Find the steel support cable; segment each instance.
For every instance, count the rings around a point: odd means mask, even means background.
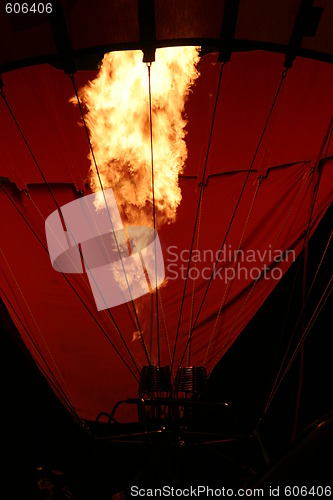
[[[172,359],[171,350],[168,332],[164,310],[162,299],[162,294],[161,296],[160,290],[158,290],[160,307],[163,321],[164,326],[165,338],[168,350],[170,365],[171,366]]]
[[[309,321],[302,336],[297,345],[286,367],[274,389],[272,392],[264,410],[264,416],[271,404],[273,399],[294,361],[301,347],[304,343],[307,337],[315,322],[319,316],[329,297],[333,289],[333,275],[332,275]],[[262,417],[256,426],[258,427],[263,417]]]
[[[206,366],[208,356],[215,333],[219,322],[222,310],[225,304],[226,299],[230,291],[233,281],[229,280],[225,289],[224,295],[223,295],[213,328],[212,332],[207,348],[203,364],[203,366]],[[234,260],[232,269],[234,270],[237,264],[238,260],[238,256],[241,249],[246,231],[252,212],[259,190],[262,180],[259,176],[255,191],[252,200],[248,214],[246,219],[242,233],[238,246],[236,253],[236,257]],[[227,338],[226,342],[229,340]]]
[[[3,86],[0,89],[0,94],[3,99],[10,114],[30,154],[50,194],[55,204],[58,211],[60,217],[64,224],[67,228],[70,233],[75,244],[79,249],[79,247],[69,226],[67,225],[62,213],[61,208],[58,203],[53,193],[35,156],[15,116],[11,108],[9,103],[6,98]],[[111,318],[121,339],[124,344],[127,351],[128,351],[136,369],[139,373],[139,371],[133,359],[128,347],[118,326],[110,310],[108,310]],[[86,268],[90,273],[93,280],[99,292],[102,299],[106,306],[105,300],[99,287],[97,283],[88,266],[86,266],[85,259],[80,249],[80,254]]]
[[[288,344],[281,362],[279,362],[279,353],[282,349],[282,340],[286,333],[288,316],[291,308],[292,300],[296,286],[297,279],[299,275],[301,261],[299,258],[292,286],[290,290],[288,303],[285,311],[281,334],[274,363],[272,373],[279,372],[275,379],[273,383],[273,389],[275,384],[284,363],[287,357],[296,330],[293,330],[292,334],[289,340]],[[311,284],[308,293],[308,297],[310,294],[313,286],[320,269],[323,260],[332,237],[333,232],[332,232],[323,254],[320,262],[318,266],[314,277]],[[333,128],[331,126],[330,129],[325,155],[324,158],[324,162],[326,162],[327,156]],[[305,305],[307,300],[306,298],[305,304],[303,300],[303,306],[305,309]],[[301,252],[303,252],[304,244],[303,242],[303,247]]]
[[[275,95],[267,118],[262,132],[253,157],[239,196],[237,201],[229,224],[214,265],[212,273],[210,277],[203,297],[199,307],[198,311],[192,330],[192,336],[198,321],[198,319],[207,296],[207,294],[219,263],[219,259],[229,233],[241,200],[248,180],[251,172],[258,152],[267,128],[269,122],[274,109],[284,81],[288,73],[288,69],[284,67],[282,73],[280,81]],[[191,340],[190,338],[185,347],[181,362],[183,361],[189,343]]]
[[[284,356],[281,362],[279,370],[277,374],[270,393],[268,397],[268,401],[272,399],[272,395],[279,381],[280,376],[287,359],[288,353],[290,349],[292,341],[293,340],[298,327],[303,315],[306,306],[311,294],[312,289],[314,285],[318,275],[324,259],[326,255],[333,236],[333,230],[332,230],[319,263],[314,277],[312,281],[307,295],[293,330]]]
[[[39,348],[33,337],[31,335],[28,329],[22,320],[12,303],[3,289],[4,288],[0,288],[0,292],[3,296],[5,300],[5,301],[9,306],[15,316],[17,320],[20,324],[22,328],[25,332],[30,346],[35,352],[42,360],[49,370],[49,371],[52,375],[52,371],[47,361],[42,353]],[[56,382],[56,378],[54,378],[55,383]]]
[[[140,324],[138,316],[132,295],[129,284],[121,253],[110,213],[105,194],[104,188],[95,156],[86,122],[77,89],[75,81],[74,74],[68,76],[70,76],[79,108],[90,150],[95,168],[105,204],[109,218],[113,235],[116,245],[119,257],[121,262],[122,268],[126,282],[130,297],[133,310],[138,328],[140,333],[140,337],[144,351],[146,357],[149,365],[151,364],[150,360],[144,339],[143,333]]]
[[[315,322],[320,314],[328,299],[333,289],[333,275],[332,275],[312,315],[305,329],[304,334],[297,345],[293,354],[287,366],[286,373],[290,368],[295,359],[298,352],[301,347],[304,343],[307,337]],[[284,378],[284,374],[283,376],[282,378]]]
[[[272,374],[279,370],[279,367],[281,364],[279,361],[279,354],[282,349],[282,341],[284,336],[286,332],[288,317],[291,307],[294,294],[296,288],[297,280],[298,279],[301,265],[301,260],[297,258],[297,265],[293,282],[292,286],[289,293],[289,298],[287,306],[285,311],[284,318],[282,326],[282,331],[280,337],[274,362],[273,367]],[[282,361],[283,364],[289,350],[292,341],[291,337],[290,339]]]
[[[61,210],[46,179],[32,150],[13,112],[9,103],[6,97],[3,86],[1,86],[0,90],[0,94],[3,99],[8,110],[16,126],[16,127],[20,134],[39,172],[51,196],[62,219],[63,219],[62,215]]]
[[[68,399],[70,402],[71,406],[74,410],[75,415],[79,416],[74,404],[72,402],[73,398],[72,398],[70,390],[61,373],[49,347],[42,332],[32,311],[22,290],[16,278],[14,273],[9,264],[4,254],[2,249],[0,247],[0,252],[12,278],[21,297],[33,322],[38,333],[41,339],[55,369],[62,382],[68,393]]]
[[[133,353],[131,353],[122,335],[120,335],[122,341],[132,360],[135,365],[141,365],[135,357]],[[45,218],[34,201],[29,191],[26,192],[29,199],[38,213],[45,223],[46,219]],[[117,329],[113,315],[111,313],[109,308],[104,309],[104,313],[108,318],[117,332]],[[94,217],[93,216],[90,205],[88,203],[85,208],[88,208],[91,215],[91,219],[97,232],[99,233],[99,229]],[[135,318],[133,312],[126,301],[126,306],[131,317],[135,328],[137,327]],[[101,239],[101,243],[105,252],[111,262],[111,257],[108,249],[105,244],[104,239]],[[61,243],[59,239],[57,234],[50,228],[49,228],[55,238],[64,251],[66,250]],[[80,273],[81,280],[84,282],[86,287],[90,290],[90,287],[84,279],[82,273]],[[104,298],[98,286],[97,287],[99,292],[102,298],[105,305],[106,305]],[[69,259],[74,267],[77,268],[70,255]],[[83,263],[86,262],[82,254],[82,259]],[[93,281],[97,285],[95,280],[92,276]],[[88,271],[91,276],[91,272],[89,269]],[[79,272],[78,268],[76,272]],[[135,363],[133,359],[133,358],[135,358]],[[101,236],[101,234],[98,235]]]
[[[327,243],[324,250],[323,254],[321,258],[314,277],[309,288],[308,294],[306,300],[307,301],[310,295],[316,279],[317,279],[318,274],[323,261],[327,252],[329,246],[331,242],[333,235],[333,230],[332,230]]]
[[[240,309],[231,329],[223,346],[219,351],[216,357],[216,360],[213,365],[217,364],[223,355],[223,352],[245,308],[251,296],[256,285],[260,279],[260,274],[254,281]],[[277,243],[288,221],[289,220],[298,200],[306,185],[310,177],[312,172],[310,170],[301,187],[282,225],[280,230],[277,235],[273,243],[269,249],[274,250],[275,246]],[[263,264],[262,269],[264,269],[268,262],[269,254]]]
[[[306,232],[301,253],[303,251],[306,243],[307,235],[310,232],[311,220],[313,212],[322,172],[326,161],[333,130],[333,117],[332,117],[317,158],[317,172],[319,169],[317,180],[314,187],[312,202],[310,208],[309,218]],[[277,369],[277,374],[274,380],[272,388],[268,398],[269,399],[277,383],[293,341],[299,324],[303,317],[305,308],[315,282],[331,241],[333,233],[332,231],[325,248],[312,281],[306,297],[303,296],[303,301],[302,308],[298,317],[294,328],[290,336],[288,344],[283,357]],[[297,279],[300,267],[301,261],[299,258],[297,267],[289,299],[282,330],[282,336],[284,335],[286,328],[287,318],[291,305],[293,293],[295,289]],[[326,144],[326,149],[323,160],[321,160],[321,155]],[[259,425],[264,415],[264,413],[260,418],[257,426]],[[277,365],[278,361],[276,357],[275,366]]]
[[[139,375],[140,371],[138,367],[140,362],[136,359],[134,355],[130,350],[111,312],[108,308],[104,312],[109,321],[110,321],[116,332],[119,336],[124,346],[132,361],[135,368]],[[45,223],[45,218],[34,201],[30,193],[26,192],[28,198],[34,207],[37,212]],[[80,277],[84,284],[89,291],[90,289],[82,274],[80,272]],[[62,246],[56,234],[52,230],[53,235],[57,240],[61,247]],[[75,265],[71,257],[69,257],[70,261]],[[82,260],[84,261],[83,255]],[[128,312],[131,314],[131,311]],[[106,251],[108,254],[107,250]],[[60,273],[63,274],[65,273]]]
[[[196,280],[194,277],[193,282],[192,291],[191,308],[190,312],[189,333],[189,337],[190,339],[192,329],[193,319],[194,308],[195,298],[195,284]],[[201,224],[203,194],[204,191],[202,191],[201,194],[200,206],[199,213],[197,229],[196,250],[198,253],[199,245],[199,240]],[[187,358],[186,365],[190,367],[191,349],[191,343],[189,343],[189,347],[187,351]],[[195,269],[197,269],[197,261],[195,261],[194,268]]]
[[[186,273],[185,281],[182,298],[176,334],[173,352],[171,367],[171,373],[173,372],[173,368],[178,340],[182,314],[185,300],[186,289],[191,262],[194,242],[200,209],[202,193],[204,189],[205,176],[207,168],[209,154],[212,137],[214,126],[217,107],[224,67],[224,63],[222,62],[219,76],[216,96],[211,125],[205,161],[202,177],[200,185],[200,190],[194,225],[192,236],[189,258]],[[187,344],[188,345],[191,339],[191,335],[190,334]]]
[[[78,415],[74,406],[54,375],[47,361],[34,340],[31,335],[29,331],[21,319],[8,297],[2,288],[0,288],[0,292],[1,292],[10,308],[18,321],[25,332],[29,343],[33,348],[51,374],[51,376],[49,376],[42,365],[38,360],[39,359],[34,358],[37,365],[39,369],[52,386],[53,388],[58,390],[62,395],[68,407],[80,422],[81,420]]]
[[[303,268],[303,289],[302,298],[303,304],[302,311],[302,334],[304,331],[304,326],[305,319],[304,315],[305,311],[304,303],[306,298],[306,285],[308,265],[308,258],[309,242],[312,218],[313,213],[316,200],[323,171],[324,164],[326,159],[332,133],[333,119],[333,115],[332,115],[327,133],[326,131],[323,145],[320,151],[318,160],[316,164],[315,171],[317,178],[315,179],[314,186],[310,208],[307,227],[304,239],[302,251],[304,255]],[[304,342],[301,347],[300,360],[300,366],[299,370],[300,372],[298,385],[296,406],[294,424],[292,436],[296,437],[299,415],[302,389],[304,362]],[[326,153],[322,162],[320,158],[322,150],[325,146],[326,143]]]
[[[132,368],[128,364],[128,363],[115,345],[110,338],[105,330],[91,311],[88,306],[82,298],[68,278],[65,273],[61,273],[61,275],[65,280],[71,288],[77,297],[89,314],[99,328],[106,339],[111,345],[117,354],[121,359],[125,365],[129,370],[135,379],[138,381],[137,375],[133,372]],[[19,209],[6,190],[0,182],[0,187],[11,203],[32,232],[47,254],[50,255],[47,248],[34,229],[24,215]]]
[[[301,320],[303,311],[301,310],[293,330],[286,350],[283,358],[281,362],[270,392],[267,398],[264,409],[256,425],[255,429],[257,429],[260,425],[270,404],[273,397],[272,395],[276,393],[276,388],[279,383],[280,376],[287,359],[288,353],[291,347],[291,344],[295,333]],[[333,230],[332,230],[319,263],[313,279],[310,286],[307,296],[303,305],[303,308],[305,308],[311,294],[312,289],[315,283],[321,267],[328,250],[330,244],[333,236]]]
[[[328,299],[333,288],[333,274],[326,286],[324,291],[305,329],[303,334],[296,347],[289,361],[284,373],[281,378],[279,385],[282,381],[285,375],[290,368],[295,359],[298,352],[301,347],[304,343],[308,335],[320,313]],[[278,386],[276,389],[277,390]]]
[[[153,212],[154,243],[155,270],[155,286],[156,318],[157,337],[158,357],[158,367],[160,368],[161,363],[160,360],[160,340],[159,317],[159,308],[157,288],[157,259],[156,236],[156,217],[155,194],[154,165],[153,135],[152,108],[151,76],[151,68],[152,62],[147,63],[148,79],[148,86],[149,108],[149,118],[150,140],[151,166],[151,184],[152,190]]]
[[[91,220],[93,223],[97,233],[101,236],[99,228],[94,216],[91,210],[90,204],[86,204],[86,208],[88,208],[91,216]],[[132,320],[134,328],[137,328],[136,320],[133,312],[127,301],[126,303],[126,307]],[[111,256],[103,238],[101,238],[101,243],[106,254],[108,257],[110,263],[111,261]],[[104,312],[109,318],[114,327],[114,319],[111,313],[109,308],[105,308]],[[122,337],[122,341],[131,357],[134,356],[135,360],[134,366],[136,363],[139,367],[140,364],[132,352],[131,354],[124,339]],[[104,298],[102,298],[106,307],[106,304]],[[84,263],[84,258],[82,254],[82,259]],[[33,203],[33,201],[30,195],[30,199]],[[37,211],[39,212],[37,205],[36,207]],[[81,276],[82,280],[84,281],[82,274]],[[99,290],[100,295],[102,296],[100,289]],[[93,280],[96,285],[95,278]],[[53,233],[56,238],[58,239],[56,235]],[[91,273],[90,269],[89,271],[90,275]],[[89,288],[88,284],[86,288]],[[126,233],[126,228],[125,231]],[[122,295],[124,298],[123,294]]]

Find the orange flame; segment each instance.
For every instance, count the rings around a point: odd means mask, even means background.
[[[92,145],[102,183],[104,188],[113,188],[118,206],[128,224],[152,225],[152,184],[148,82],[148,71],[146,65],[142,63],[142,51],[127,51],[109,53],[104,56],[99,72],[96,78],[82,89],[80,95],[87,109],[86,121],[90,131]],[[185,139],[185,127],[187,123],[184,113],[185,102],[192,86],[199,74],[196,68],[199,57],[197,47],[175,47],[157,50],[156,59],[151,68],[152,117],[153,133],[154,187],[156,214],[159,224],[175,220],[177,208],[181,201],[181,193],[178,182],[179,175],[183,170],[187,154]],[[101,189],[94,163],[91,157],[91,187],[95,192]]]

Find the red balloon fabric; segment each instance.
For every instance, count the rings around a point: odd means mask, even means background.
[[[167,279],[158,292],[159,306],[157,319],[155,293],[134,300],[142,334],[140,339],[132,302],[106,310],[97,310],[86,274],[61,274],[52,268],[45,235],[45,219],[60,206],[89,194],[89,147],[78,108],[69,103],[74,91],[70,79],[61,71],[47,65],[38,65],[12,71],[3,75],[5,95],[27,142],[25,143],[4,101],[0,102],[1,116],[0,146],[2,151],[0,196],[2,233],[0,261],[1,265],[0,285],[2,297],[24,342],[56,393],[72,412],[85,419],[93,419],[102,411],[109,411],[117,401],[137,396],[140,368],[148,363],[170,365],[175,347],[174,372],[179,364],[205,366],[209,373],[241,333],[301,251],[310,216],[312,234],[333,199],[332,142],[327,149],[324,139],[330,129],[333,105],[333,67],[328,63],[298,58],[285,77],[273,111],[259,148],[255,153],[281,79],[284,55],[257,51],[246,53],[233,53],[230,63],[224,69],[211,141],[208,147],[220,67],[215,53],[202,57],[198,67],[200,75],[186,103],[188,158],[179,182],[183,196],[175,222],[158,228]],[[195,237],[177,343],[177,330],[204,167],[209,150],[201,207]],[[83,71],[76,74],[78,88],[94,77],[95,71]],[[313,205],[315,190],[319,180],[319,188]],[[217,258],[219,262],[210,281]]]

